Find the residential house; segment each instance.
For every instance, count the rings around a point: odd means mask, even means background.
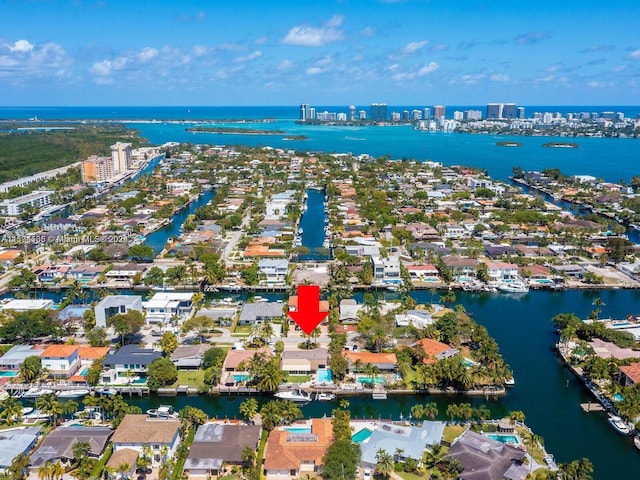
[[[242,452],[248,447],[253,450],[257,450],[260,438],[261,427],[257,425],[208,423],[198,427],[195,437],[184,465],[184,472],[188,473],[189,478],[201,476],[207,478],[214,475],[221,475],[224,466],[239,466],[243,463]]]
[[[123,314],[133,310],[142,312],[142,297],[139,295],[111,295],[103,298],[94,308],[96,322],[96,326],[106,328],[108,319],[118,314]]]
[[[21,454],[28,454],[36,444],[40,436],[41,426],[35,427],[27,427],[6,429],[0,430],[0,472],[8,478],[8,469],[11,465],[14,458]]]
[[[211,344],[186,345],[179,345],[170,357],[171,360],[178,369],[183,370],[188,370],[200,368],[204,354],[207,350],[211,348]]]
[[[116,430],[111,440],[113,445],[114,454],[123,449],[130,449],[141,453],[145,445],[151,447],[153,464],[157,465],[167,458],[173,457],[179,444],[180,420],[176,418],[165,418],[153,417],[143,414],[127,414]]]
[[[281,357],[281,369],[289,374],[306,375],[310,375],[316,373],[319,368],[322,369],[326,368],[329,360],[329,354],[327,348],[314,348],[316,349],[306,350],[297,349],[291,350],[283,350]]]
[[[140,454],[140,452],[134,449],[128,448],[122,448],[112,453],[105,466],[105,474],[107,480],[118,480],[134,478],[135,472]],[[119,471],[124,465],[128,466],[128,470],[124,471]]]
[[[343,354],[346,358],[348,362],[348,373],[354,373],[354,366],[358,360],[363,367],[368,364],[378,368],[381,373],[395,372],[397,369],[397,359],[395,353],[374,353],[366,351],[360,352],[348,351],[344,351]]]
[[[518,279],[519,273],[519,269],[518,265],[504,262],[490,261],[491,262],[486,262],[489,281],[494,282],[506,282]]]
[[[640,362],[635,362],[628,365],[624,365],[619,367],[619,383],[624,386],[632,386],[640,382]]]
[[[447,453],[445,459],[456,458],[461,462],[463,469],[459,476],[460,480],[523,480],[528,476],[529,468],[524,462],[527,452],[467,429],[462,435],[455,439]]]
[[[147,324],[168,322],[175,318],[182,320],[189,318],[193,312],[193,306],[192,302],[193,292],[157,292],[154,296],[145,302],[141,302],[144,310]]]
[[[284,283],[289,272],[289,262],[285,259],[261,259],[258,264],[259,271],[266,279],[266,283],[270,284],[279,283]]]
[[[426,447],[441,443],[446,423],[437,421],[424,421],[420,427],[408,426],[385,423],[378,423],[366,442],[360,443],[362,454],[361,460],[365,467],[376,468],[378,451],[383,450],[391,454],[401,451],[399,455],[401,460],[413,459],[420,465],[422,461],[424,451]]]
[[[374,282],[379,283],[383,283],[396,284],[401,282],[400,260],[398,255],[389,255],[388,257],[384,258],[378,255],[373,255],[371,258],[373,268]]]
[[[22,250],[16,249],[2,249],[0,252],[0,263],[3,267],[7,268],[13,265],[18,258],[23,254]]]
[[[413,348],[420,347],[424,353],[423,363],[428,364],[432,364],[438,361],[455,355],[461,352],[459,350],[447,344],[428,338],[423,338],[409,345]]]
[[[252,325],[257,323],[261,323],[267,320],[272,321],[284,316],[283,309],[283,304],[279,302],[257,302],[255,303],[248,303],[244,304],[239,317],[238,324],[241,325]]]
[[[554,276],[552,273],[550,268],[546,266],[537,264],[531,264],[521,268],[522,275],[528,277],[529,279],[534,281],[539,280],[551,280]]]
[[[113,432],[112,428],[106,427],[81,427],[74,426],[70,427],[59,427],[49,432],[37,449],[31,454],[30,458],[31,462],[29,467],[32,472],[35,472],[47,462],[54,462],[60,461],[68,465],[74,460],[73,448],[76,443],[81,442],[88,442],[90,447],[88,456],[92,458],[97,458],[102,455]]]
[[[442,262],[452,271],[454,278],[458,281],[467,281],[472,278],[476,278],[476,271],[478,263],[476,259],[457,256],[458,255],[451,255],[442,258]]]
[[[131,375],[146,375],[147,369],[149,365],[154,360],[162,356],[162,352],[151,349],[144,349],[136,345],[125,345],[115,352],[109,352],[105,357],[103,364],[104,369],[102,376],[102,381],[107,384],[113,383],[119,378],[127,378]]]
[[[13,370],[17,371],[26,358],[32,356],[40,356],[44,350],[42,347],[29,345],[13,345],[5,354],[0,357],[0,370]]]
[[[435,321],[432,317],[430,312],[426,310],[409,310],[404,313],[395,315],[395,321],[397,326],[400,327],[413,326],[417,328],[424,328],[434,323]]]
[[[143,264],[127,263],[129,264],[120,264],[114,265],[114,267],[105,274],[108,282],[116,285],[117,286],[130,287],[134,285],[135,278],[139,276],[142,277],[147,267]]]
[[[410,278],[412,281],[425,282],[437,282],[441,281],[439,275],[439,273],[436,266],[432,264],[426,264],[422,265],[410,265],[406,267]]]
[[[74,375],[69,378],[69,382],[82,384],[86,384],[86,375],[89,368],[95,360],[103,358],[108,354],[110,347],[94,347],[83,345],[78,345],[78,354],[80,361],[80,366]]]
[[[358,311],[362,309],[363,305],[357,303],[357,301],[353,299],[342,299],[339,306],[340,312],[340,316],[339,318],[340,322],[352,322],[358,320]]]
[[[76,373],[80,366],[80,360],[78,350],[78,346],[74,345],[54,345],[47,346],[40,356],[43,368],[47,369],[49,373],[53,378],[68,379]]]
[[[298,433],[289,431],[281,427],[271,430],[264,453],[264,467],[267,480],[279,480],[300,478],[306,473],[313,475],[320,472],[323,459],[332,441],[332,420],[329,418],[311,419],[311,433]]]
[[[68,218],[59,218],[47,220],[43,223],[42,227],[44,231],[55,231],[66,232],[75,231],[77,227],[76,221],[72,219]]]
[[[270,348],[262,348],[255,350],[230,350],[227,354],[223,363],[222,370],[225,372],[232,372],[241,373],[246,372],[246,368],[241,368],[242,364],[247,365],[253,358],[257,354],[263,354],[270,357],[274,354]]]

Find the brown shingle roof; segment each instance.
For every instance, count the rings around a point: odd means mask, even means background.
[[[127,414],[118,427],[112,438],[112,443],[141,444],[149,443],[160,444],[168,444],[172,442],[176,435],[180,427],[180,422],[178,419],[154,418],[144,414]]]
[[[137,450],[128,448],[124,448],[116,451],[112,454],[105,466],[116,469],[122,465],[125,464],[131,467],[136,463],[139,456],[139,452]]]

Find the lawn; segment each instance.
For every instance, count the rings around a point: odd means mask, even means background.
[[[312,379],[310,375],[287,375],[286,377],[286,381],[292,383],[299,383],[299,384],[303,383],[308,382]]]
[[[192,388],[198,388],[203,385],[204,374],[204,370],[178,370],[178,378],[176,382],[171,387],[176,387],[182,385],[187,385]]]
[[[450,444],[468,428],[461,425],[447,425],[445,428],[442,440],[442,443]]]
[[[426,475],[419,475],[415,473],[400,471],[394,471],[397,475],[405,480],[423,480],[427,478]]]
[[[252,328],[252,326],[248,325],[239,325],[235,327],[233,334],[236,335],[243,335],[247,336],[251,334]]]

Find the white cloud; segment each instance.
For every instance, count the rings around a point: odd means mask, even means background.
[[[595,81],[591,81],[587,83],[587,86],[594,88],[601,88],[606,87],[607,84],[605,82]]]
[[[138,55],[138,57],[141,61],[145,62],[150,60],[158,56],[159,52],[154,48],[149,47],[145,47]]]
[[[309,75],[315,75],[323,73],[324,71],[322,68],[318,67],[310,67],[306,69],[306,73]]]
[[[634,50],[628,54],[628,57],[635,60],[639,60],[640,58],[640,49],[635,49],[637,50]]]
[[[343,39],[343,32],[336,28],[342,25],[344,17],[339,15],[335,15],[322,27],[314,27],[306,25],[300,25],[292,27],[287,34],[282,40],[282,43],[292,45],[314,47],[319,47],[331,42],[337,41]]]
[[[276,66],[276,70],[281,71],[286,71],[291,70],[294,66],[294,62],[288,59],[286,59],[279,62]]]
[[[422,40],[424,41],[412,42],[408,43],[404,48],[404,52],[408,54],[412,54],[415,53],[421,49],[429,43],[427,40]]]
[[[483,73],[479,73],[481,74],[466,74],[461,76],[460,79],[462,84],[467,85],[476,85],[487,76]]]
[[[9,47],[10,52],[20,52],[24,53],[32,51],[34,49],[34,45],[29,42],[29,41],[23,39],[16,41],[13,46]]]
[[[621,64],[611,69],[612,72],[620,72],[625,70],[629,67],[628,66],[627,64]]]
[[[257,45],[261,45],[265,44],[268,40],[268,37],[266,36],[262,36],[258,38],[253,42]]]
[[[510,76],[507,74],[492,74],[490,78],[492,80],[490,81],[499,82],[506,82],[510,81]]]
[[[235,57],[234,62],[239,63],[251,61],[261,57],[263,55],[261,51],[257,50],[246,56]]]
[[[430,47],[430,50],[435,51],[444,51],[449,49],[449,46],[446,44],[438,44]]]
[[[426,64],[422,67],[420,69],[418,72],[418,76],[423,76],[428,75],[438,70],[440,67],[438,63],[432,61],[432,62]]]
[[[366,27],[360,31],[360,35],[363,37],[371,37],[376,34],[376,29],[372,27]]]

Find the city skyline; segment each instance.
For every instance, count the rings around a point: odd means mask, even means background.
[[[593,1],[570,3],[543,1],[534,4],[474,1],[439,3],[426,0],[330,1],[295,2],[287,0],[268,4],[245,0],[232,4],[202,1],[170,2],[152,0],[85,2],[54,0],[46,2],[18,2],[3,0],[0,24],[0,105],[294,105],[302,98],[315,105],[359,104],[367,105],[379,98],[389,105],[431,104],[478,105],[509,98],[522,105],[640,105],[640,43],[634,35],[640,4],[628,1],[605,4]],[[604,29],[602,25],[615,25],[615,31]]]

